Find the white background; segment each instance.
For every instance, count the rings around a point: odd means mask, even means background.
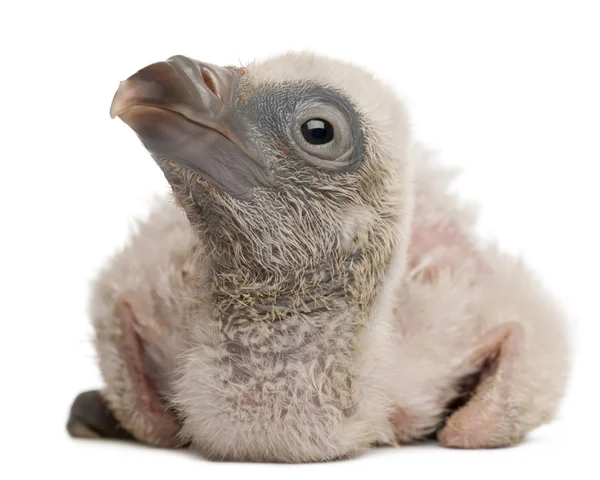
[[[28,478],[30,474],[68,478],[148,478],[188,476],[198,478],[287,478],[388,475],[392,478],[521,478],[525,476],[599,478],[597,449],[600,368],[599,253],[600,71],[600,15],[598,2],[435,2],[341,2],[305,0],[271,2],[197,1],[185,3],[168,0],[160,2],[13,2],[2,5],[1,24],[0,243],[1,320],[0,341],[0,478]],[[351,60],[369,68],[393,86],[409,105],[416,137],[438,150],[444,162],[465,169],[455,188],[481,205],[480,232],[515,253],[522,254],[562,301],[572,323],[576,353],[572,381],[558,421],[533,433],[524,445],[506,450],[465,452],[443,449],[435,445],[379,450],[352,461],[300,466],[210,463],[191,453],[159,450],[120,443],[71,440],[63,428],[71,401],[79,391],[100,386],[86,313],[87,283],[107,256],[125,241],[132,216],[143,215],[153,194],[167,191],[165,180],[132,132],[122,122],[109,120],[109,106],[119,81],[148,64],[179,53],[217,64],[239,64],[289,49],[307,49]]]

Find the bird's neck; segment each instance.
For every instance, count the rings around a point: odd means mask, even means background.
[[[347,318],[348,323],[363,323],[378,295],[379,274],[384,268],[360,251],[352,255],[348,255],[301,269],[279,269],[276,273],[258,265],[232,265],[229,258],[217,258],[213,260],[212,281],[211,287],[216,316],[222,325],[233,327],[259,322],[274,325],[296,321],[300,318],[305,321],[336,315],[341,312],[353,311],[356,318]]]

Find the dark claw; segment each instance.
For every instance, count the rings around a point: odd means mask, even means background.
[[[131,439],[135,438],[129,432],[124,429],[113,415],[104,399],[99,391],[91,391],[83,392],[76,397],[72,405],[69,418],[67,424],[67,431],[72,437],[89,438]]]

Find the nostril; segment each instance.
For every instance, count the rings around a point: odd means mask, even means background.
[[[217,83],[213,75],[208,69],[202,67],[201,71],[203,80],[206,85],[211,91],[214,95],[216,95],[220,100],[221,96],[219,90],[218,92]]]

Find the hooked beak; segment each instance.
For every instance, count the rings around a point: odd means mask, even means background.
[[[225,68],[201,62],[182,56],[174,56],[165,61],[152,64],[139,71],[120,84],[112,102],[110,113],[112,118],[119,117],[132,128],[163,170],[169,180],[170,174],[166,161],[171,161],[196,171],[205,179],[220,189],[237,198],[248,199],[254,187],[266,187],[272,184],[265,164],[248,135],[247,129],[235,114],[235,98],[239,82],[239,73],[233,69]]]

